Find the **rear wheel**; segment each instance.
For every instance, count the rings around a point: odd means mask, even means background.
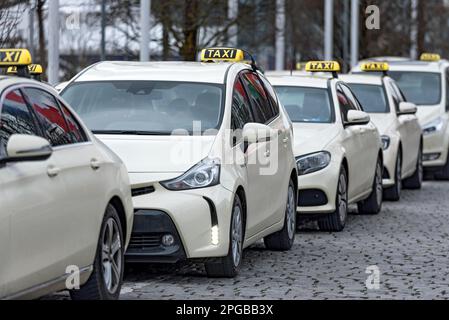
[[[206,272],[209,277],[231,278],[236,276],[238,274],[238,270],[241,264],[243,256],[243,244],[244,232],[243,207],[240,199],[237,194],[234,201],[230,229],[230,241],[228,255],[225,257],[214,259],[205,264]]]
[[[395,182],[394,186],[384,190],[383,193],[383,197],[385,200],[392,201],[399,201],[400,199],[401,192],[402,186],[402,154],[401,150],[399,150],[396,162],[395,169]]]
[[[422,145],[419,150],[417,163],[416,166],[416,170],[414,174],[410,177],[404,180],[403,183],[403,187],[407,189],[421,189],[423,180],[424,178],[424,173],[422,155]]]
[[[347,185],[348,187],[346,168],[342,166],[339,177],[339,181],[337,190],[336,205],[336,211],[332,213],[322,220],[318,221],[319,228],[323,231],[335,232],[339,232],[343,230],[346,224],[348,213],[348,200]]]
[[[123,245],[124,241],[121,223],[116,209],[113,205],[109,204],[106,211],[101,228],[99,241],[97,248],[96,256],[93,267],[93,272],[88,281],[78,290],[73,290],[69,292],[73,300],[117,300],[119,297],[123,279],[124,265],[124,250]]]
[[[290,180],[288,189],[288,193],[285,214],[285,218],[284,225],[283,229],[275,233],[264,238],[264,242],[267,249],[277,251],[286,251],[291,249],[293,245],[295,237],[296,229],[296,218],[297,214],[296,209],[297,198],[295,190],[294,182]]]
[[[379,157],[376,167],[373,184],[373,188],[372,192],[368,198],[358,203],[358,210],[359,214],[368,214],[372,215],[377,214],[381,211],[382,206],[383,190],[383,186],[382,184],[383,180],[382,169],[383,171],[382,162]]]

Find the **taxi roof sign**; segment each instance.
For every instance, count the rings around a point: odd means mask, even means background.
[[[338,77],[337,73],[341,71],[341,69],[340,64],[336,61],[311,61],[306,64],[305,71],[310,72],[330,72],[332,73],[334,77]]]
[[[365,72],[381,72],[385,73],[389,71],[389,64],[385,62],[366,62],[361,65],[361,70]]]
[[[30,65],[32,62],[32,60],[30,52],[26,49],[0,49],[0,67],[7,67],[14,66],[21,67]]]
[[[420,58],[421,61],[433,62],[437,62],[441,60],[441,56],[439,54],[429,53],[423,53]]]
[[[28,66],[28,70],[30,75],[41,75],[43,72],[43,67],[39,64],[32,64]],[[17,68],[16,66],[12,66],[7,69],[7,73],[10,74],[16,74],[17,72]]]
[[[201,55],[201,62],[212,62],[216,61],[231,62],[245,62],[245,53],[243,50],[232,48],[207,48],[202,50]]]

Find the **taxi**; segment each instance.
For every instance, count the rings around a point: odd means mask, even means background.
[[[128,167],[134,194],[135,220],[130,247],[127,253],[127,261],[133,263],[175,263],[193,259],[205,262],[207,275],[213,277],[235,277],[242,262],[243,249],[263,239],[267,248],[273,250],[289,250],[293,244],[296,226],[297,170],[292,147],[292,125],[270,84],[259,70],[253,58],[242,50],[231,48],[211,48],[202,50],[199,62],[105,62],[90,66],[69,82],[61,94],[73,106],[97,137],[118,154]]]
[[[0,68],[14,67],[16,76],[0,76],[0,295],[0,299],[35,299],[60,290],[69,290],[73,299],[84,300],[93,299],[114,300],[119,298],[124,275],[124,254],[130,239],[134,216],[131,191],[128,174],[123,162],[91,133],[70,107],[50,85],[30,79],[30,73],[37,72],[28,66],[33,62],[29,51],[24,49],[0,49]],[[78,286],[67,286],[74,274],[78,275]]]
[[[365,112],[369,114],[371,119],[380,131],[383,145],[384,173],[384,200],[399,201],[402,187],[416,189],[420,189],[422,184],[423,176],[422,151],[422,131],[416,116],[417,109],[415,105],[407,101],[394,80],[388,76],[389,66],[387,62],[368,62],[361,65],[361,70],[368,75],[344,75],[340,78],[348,84],[362,105]],[[381,73],[384,75],[373,76],[369,73]]]
[[[29,77],[33,79],[38,81],[42,81],[41,77],[43,73],[43,67],[39,64],[30,64],[28,67],[28,73]],[[12,66],[7,69],[7,75],[17,75],[18,71],[16,70],[18,70],[17,66]]]
[[[443,59],[437,54],[425,53],[421,55],[420,61],[393,61],[389,63],[390,70],[388,75],[395,80],[407,100],[417,105],[418,109],[417,116],[422,128],[423,138],[423,163],[426,174],[434,175],[435,179],[449,180],[449,159],[448,155],[449,147],[449,61]],[[360,65],[353,69],[353,72],[361,73]]]
[[[319,72],[332,73],[333,77],[322,76],[270,77],[269,80],[275,88],[282,103],[293,122],[295,142],[294,149],[299,175],[299,195],[297,211],[302,219],[318,219],[319,228],[326,231],[342,231],[346,224],[349,204],[358,204],[359,214],[377,214],[381,211],[383,186],[382,182],[383,160],[382,143],[378,130],[347,84],[337,77],[341,67],[338,62],[328,61],[308,62],[306,71],[315,73]]]

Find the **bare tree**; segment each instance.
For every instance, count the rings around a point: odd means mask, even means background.
[[[26,1],[14,0],[2,0],[0,3],[0,47],[13,47],[24,40],[21,37],[18,33],[18,26],[25,11],[26,7]]]

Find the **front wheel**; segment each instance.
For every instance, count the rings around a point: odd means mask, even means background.
[[[205,266],[208,277],[219,278],[232,278],[237,275],[242,261],[243,255],[244,225],[243,215],[244,213],[242,203],[239,196],[237,194],[234,201],[233,208],[230,229],[230,241],[228,255],[225,257],[214,259],[206,263]]]
[[[401,149],[400,151],[399,149],[395,167],[394,186],[384,190],[383,195],[384,199],[390,201],[398,201],[400,200],[402,185],[402,156]]]
[[[287,251],[291,249],[293,245],[295,237],[296,229],[296,218],[297,214],[296,209],[297,198],[294,184],[293,180],[290,180],[288,190],[288,192],[283,229],[264,238],[264,242],[267,249],[275,251]]]
[[[116,300],[120,297],[120,292],[123,280],[124,266],[124,250],[123,245],[124,241],[121,223],[116,209],[113,205],[109,204],[102,222],[95,260],[93,267],[93,272],[87,282],[78,290],[73,290],[69,292],[73,300]]]
[[[359,214],[364,214],[373,215],[377,214],[381,211],[382,207],[383,193],[383,175],[382,173],[383,167],[380,157],[377,162],[372,189],[373,189],[370,195],[367,199],[362,201],[358,203],[358,210]]]
[[[336,206],[336,211],[330,214],[318,222],[319,227],[321,231],[336,232],[341,232],[345,227],[348,214],[348,182],[346,170],[343,165],[340,170],[339,181],[337,189]]]
[[[414,174],[410,177],[404,180],[403,185],[404,188],[409,189],[421,189],[423,180],[424,178],[424,173],[422,155],[422,145],[419,150],[417,162],[416,167]]]

